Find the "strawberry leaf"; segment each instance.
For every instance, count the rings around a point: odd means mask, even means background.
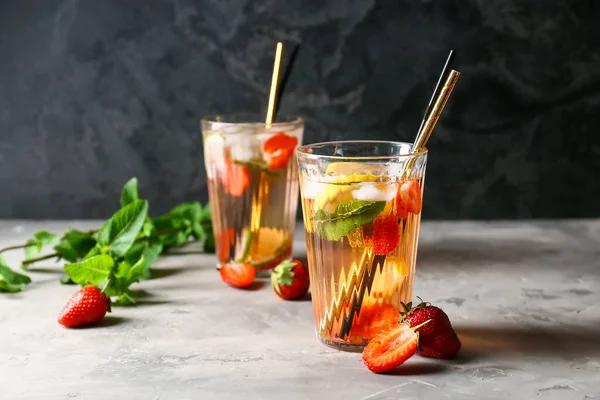
[[[317,225],[316,230],[319,235],[327,240],[336,241],[340,239],[349,233],[353,229],[373,221],[377,216],[385,207],[386,201],[372,201],[352,200],[339,204],[334,212],[330,212],[325,210],[318,210],[311,219],[317,221]]]
[[[108,279],[114,269],[115,265],[113,258],[109,255],[105,254],[101,254],[87,259],[81,262],[68,264],[64,267],[65,271],[72,281],[78,284],[83,285],[91,284],[98,285],[105,280]]]
[[[107,221],[103,224],[98,233],[98,244],[103,247],[107,247],[112,254],[118,257],[125,255],[134,242],[142,227],[147,216],[148,204],[147,200],[136,200],[123,208],[116,213]]]

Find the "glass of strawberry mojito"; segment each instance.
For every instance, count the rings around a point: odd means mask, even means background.
[[[313,307],[317,337],[328,346],[344,351],[361,351],[374,335],[398,322],[401,303],[411,302],[422,204],[423,187],[426,165],[427,151],[411,153],[412,145],[407,143],[380,141],[343,141],[313,144],[299,147],[296,152],[299,166],[299,178]]]
[[[297,164],[295,160],[295,150],[302,140],[304,125],[303,118],[280,118],[268,125],[264,123],[264,116],[249,114],[206,116],[201,122],[204,150],[204,159],[207,176],[218,267],[226,263],[236,262],[250,264],[259,271],[272,269],[283,260],[291,256],[292,243],[298,199]]]

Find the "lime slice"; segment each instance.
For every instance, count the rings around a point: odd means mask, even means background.
[[[354,199],[352,191],[359,189],[361,187],[360,183],[365,182],[375,182],[381,178],[372,174],[378,168],[367,164],[348,162],[343,163],[333,163],[328,166],[326,173],[333,178],[326,186],[315,198],[315,209],[324,209],[328,211],[334,211],[338,204]],[[356,173],[361,171],[361,174]]]
[[[282,229],[267,227],[261,227],[255,236],[251,231],[247,230],[243,233],[244,242],[242,255],[237,259],[242,262],[248,263],[258,269],[269,269],[274,268],[277,264],[290,255],[291,249],[291,238],[290,233]]]
[[[327,175],[342,178],[344,182],[350,183],[351,182],[375,181],[379,178],[374,175],[379,171],[381,171],[381,167],[376,165],[367,164],[355,162],[338,162],[329,164],[326,171]]]

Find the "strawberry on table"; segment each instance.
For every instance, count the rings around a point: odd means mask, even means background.
[[[219,269],[222,280],[231,286],[239,288],[244,288],[250,286],[254,282],[256,275],[256,270],[251,264],[233,262],[231,263],[225,264]]]
[[[454,330],[448,317],[444,311],[437,307],[425,302],[422,302],[413,308],[411,302],[407,305],[403,304],[405,311],[401,313],[402,317],[402,321],[407,323],[411,326],[417,326],[425,321],[430,320],[428,324],[419,330],[420,336],[418,354],[422,356],[444,359],[452,358],[458,353],[461,347],[461,342]]]
[[[363,362],[369,370],[375,373],[381,373],[386,372],[402,364],[415,354],[419,341],[419,335],[416,331],[422,328],[423,325],[412,327],[406,323],[400,323],[392,328],[381,332],[372,339],[365,348],[362,355]]]
[[[263,145],[263,152],[268,163],[270,169],[275,170],[286,167],[289,161],[292,156],[296,146],[298,143],[298,139],[294,136],[287,135],[283,132],[278,132],[265,141]]]
[[[400,240],[399,228],[397,216],[393,214],[379,215],[374,221],[373,226],[372,242],[374,254],[379,255],[386,255],[394,251],[398,245]]]
[[[65,327],[74,327],[94,323],[103,319],[106,313],[111,311],[110,304],[110,300],[101,290],[94,286],[85,286],[74,293],[63,308],[58,317],[58,322]]]
[[[272,286],[277,295],[284,300],[291,300],[303,297],[307,292],[310,286],[308,270],[302,262],[298,260],[285,260],[275,267],[271,275]]]

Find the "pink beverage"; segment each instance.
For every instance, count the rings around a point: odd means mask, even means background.
[[[304,123],[301,118],[278,120],[267,126],[258,115],[241,114],[218,116],[202,119],[201,125],[203,137],[205,168],[206,168],[218,266],[233,262],[249,263],[259,270],[272,269],[283,260],[290,257],[298,200],[298,183],[295,150],[302,140]]]
[[[426,151],[409,155],[411,145],[406,143],[369,141],[323,143],[301,146],[297,152],[301,193],[313,308],[317,337],[328,346],[344,351],[361,351],[376,334],[398,322],[401,304],[411,302],[422,204],[422,190],[425,173]]]

